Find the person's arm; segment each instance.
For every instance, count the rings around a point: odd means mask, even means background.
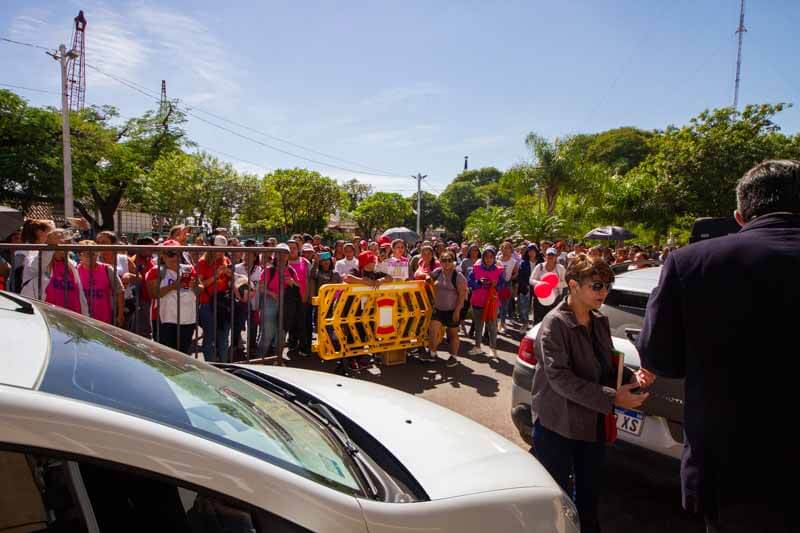
[[[476,277],[474,267],[469,267],[467,279],[469,288],[475,290],[481,288],[482,286],[480,282]]]
[[[541,367],[537,371],[544,371],[549,384],[555,392],[575,403],[602,414],[612,413],[615,394],[614,390],[580,377],[573,372],[569,354],[566,349],[569,329],[557,319],[551,319],[544,322],[540,328],[536,342],[537,353]]]
[[[641,359],[643,367],[659,376],[670,378],[684,378],[686,374],[686,361],[683,304],[682,300],[683,294],[677,265],[674,256],[670,253],[662,269],[659,283],[652,293],[648,302],[642,330],[636,343]]]
[[[173,291],[177,290],[179,284],[177,281],[173,283],[158,287],[158,270],[153,268],[150,272],[155,274],[151,277],[149,272],[147,278],[148,290],[152,300],[164,296]]]
[[[465,304],[467,293],[467,284],[465,279],[457,275],[456,280],[457,293],[457,297],[456,306],[454,310],[453,316],[454,323],[460,320],[461,311]]]

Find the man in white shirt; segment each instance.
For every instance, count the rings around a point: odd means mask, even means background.
[[[355,246],[351,243],[344,243],[344,248],[345,258],[336,262],[334,269],[340,276],[342,279],[354,270],[358,269],[358,261],[355,257]]]

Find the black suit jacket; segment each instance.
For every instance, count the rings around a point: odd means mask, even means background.
[[[651,295],[638,347],[644,366],[658,375],[685,379],[685,447],[682,465],[682,481],[685,509],[705,512],[760,502],[773,507],[783,495],[774,483],[777,478],[795,488],[799,482],[800,447],[796,436],[800,390],[800,319],[800,215],[774,214],[757,218],[735,234],[697,243],[670,254],[663,268],[659,284]]]

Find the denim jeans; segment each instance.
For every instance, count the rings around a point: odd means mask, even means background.
[[[228,362],[228,339],[231,327],[230,320],[230,312],[224,312],[221,307],[217,309],[217,322],[216,333],[214,329],[214,306],[213,302],[200,305],[200,325],[203,330],[203,338],[202,349],[205,360],[211,362]]]
[[[533,444],[532,452],[563,490],[571,496],[577,507],[581,524],[581,532],[600,532],[597,505],[598,495],[602,489],[605,458],[605,443],[580,441],[567,438],[542,426],[538,420],[534,424],[532,436]],[[574,482],[570,480],[570,476],[574,477]]]
[[[473,324],[475,328],[475,332],[476,346],[480,345],[483,333],[484,326],[485,324],[489,337],[490,348],[496,348],[497,342],[497,333],[498,325],[497,320],[491,320],[487,322],[484,322],[482,316],[483,308],[472,307],[473,320]]]
[[[530,291],[526,294],[519,294],[518,298],[520,321],[526,324],[530,321],[531,296]]]
[[[195,324],[184,324],[180,326],[174,323],[166,323],[160,322],[159,327],[160,338],[159,342],[164,345],[180,351],[185,354],[189,355],[192,342],[192,338],[195,328]],[[180,344],[178,347],[178,340],[180,337]]]
[[[261,333],[258,346],[258,355],[263,357],[276,339],[278,330],[278,302],[271,297],[267,297],[261,310],[261,325]]]

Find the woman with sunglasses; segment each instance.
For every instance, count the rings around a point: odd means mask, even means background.
[[[180,265],[180,242],[170,239],[159,245],[165,249],[160,252],[160,267],[149,271],[146,277],[149,292],[152,296],[157,313],[157,336],[154,330],[154,336],[158,342],[189,355],[197,320],[197,295],[200,289],[197,274],[193,265]]]
[[[613,441],[613,434],[606,431],[606,421],[611,421],[615,406],[635,410],[647,399],[648,395],[635,393],[632,389],[650,387],[655,377],[644,369],[633,373],[625,368],[623,376],[618,376],[612,357],[613,347],[608,319],[599,312],[614,280],[614,274],[603,260],[594,261],[581,253],[570,265],[566,275],[569,291],[567,299],[547,315],[538,332],[535,349],[538,359],[532,387],[532,408],[534,419],[532,452],[566,493],[572,495],[578,510],[582,532],[598,532],[597,497],[601,490],[606,442]]]
[[[456,366],[458,362],[457,358],[460,342],[458,334],[458,327],[461,320],[461,313],[466,301],[467,293],[467,279],[456,269],[455,256],[452,252],[445,251],[440,258],[441,267],[434,270],[431,276],[434,292],[434,309],[429,331],[429,358],[434,361],[438,359],[437,350],[443,338],[446,329],[449,345],[449,352],[450,356],[445,363],[449,367]]]

